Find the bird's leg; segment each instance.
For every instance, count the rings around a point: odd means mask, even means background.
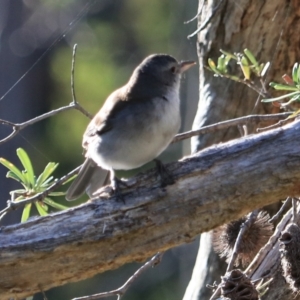
[[[125,201],[121,192],[121,186],[123,186],[127,187],[126,183],[119,179],[115,176],[115,173],[113,169],[110,170],[110,174],[111,186],[114,194],[115,194],[118,201],[122,201],[125,205]]]
[[[172,175],[168,172],[166,168],[160,160],[156,159],[154,159],[154,161],[156,164],[157,171],[160,176],[161,182],[161,187],[164,187],[168,185],[174,184],[175,182]]]

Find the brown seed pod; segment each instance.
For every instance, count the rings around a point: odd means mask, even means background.
[[[281,263],[283,271],[284,276],[291,289],[295,292],[300,292],[300,229],[298,225],[294,223],[290,223],[286,228],[281,234],[280,243]]]
[[[238,269],[235,269],[231,271],[226,273],[222,278],[221,287],[221,295],[228,298],[232,300],[258,300],[259,298],[259,294],[255,287],[250,280],[242,271]]]
[[[260,212],[257,217],[254,223],[247,229],[242,237],[241,242],[239,246],[239,252],[237,258],[235,262],[235,266],[237,266],[241,263],[243,267],[247,266],[250,263],[261,247],[265,245],[270,237],[273,233],[273,225],[269,223],[268,224],[269,216],[266,212]],[[246,216],[240,219],[221,226],[213,231],[213,246],[215,251],[219,253],[220,257],[226,257],[226,262],[229,262],[238,235],[242,224],[246,221]]]

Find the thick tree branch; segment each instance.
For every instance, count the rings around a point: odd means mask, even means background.
[[[252,210],[290,196],[298,196],[300,192],[300,141],[299,137],[300,122],[296,121],[288,126],[211,147],[175,163],[167,165],[176,180],[175,184],[161,190],[154,171],[149,171],[130,180],[131,187],[123,191],[125,203],[119,202],[113,196],[109,199],[99,198],[69,210],[44,217],[31,220],[26,223],[0,228],[0,299],[20,298],[69,282],[75,282],[133,261],[143,261],[157,252],[166,250],[177,245],[191,241],[200,233],[242,216]]]

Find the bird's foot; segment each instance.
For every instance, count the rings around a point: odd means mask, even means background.
[[[163,163],[159,160],[157,159],[153,160],[155,161],[158,174],[159,174],[161,181],[161,187],[165,187],[165,186],[174,184],[175,182],[174,178],[173,177],[167,170]]]
[[[116,196],[117,200],[118,201],[122,201],[125,205],[125,201],[123,196],[121,192],[121,187],[125,188],[129,187],[128,186],[125,181],[121,180],[114,176],[111,180],[112,193]]]

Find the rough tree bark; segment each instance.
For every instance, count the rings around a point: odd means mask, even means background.
[[[213,77],[213,74],[205,69],[209,57],[216,59],[220,55],[219,48],[231,52],[241,52],[248,47],[261,62],[271,61],[271,66],[265,81],[280,81],[283,74],[290,73],[293,65],[300,56],[300,50],[299,45],[300,37],[298,33],[300,24],[300,3],[295,0],[272,1],[246,0],[237,1],[229,0],[209,0],[205,1],[199,0],[199,7],[198,26],[207,25],[204,29],[198,33],[199,81],[199,101],[197,114],[193,124],[194,129],[223,120],[250,114],[254,112],[258,113],[271,112],[274,108],[270,105],[266,106],[256,105],[258,98],[257,94],[245,86],[226,79]],[[209,299],[211,292],[205,285],[219,280],[220,274],[224,274],[224,266],[212,251],[209,234],[207,232],[204,237],[201,237],[198,262],[195,266],[192,278],[183,300],[190,300]],[[192,153],[212,144],[232,139],[239,135],[237,128],[232,128],[220,132],[194,138],[192,142]],[[252,132],[256,128],[247,128]],[[279,299],[288,299],[288,296]]]
[[[237,218],[256,208],[272,203],[288,194],[293,195],[299,194],[300,166],[299,140],[300,121],[296,121],[287,126],[257,135],[253,135],[206,149],[182,160],[168,165],[169,169],[175,177],[176,183],[164,189],[160,188],[153,170],[130,180],[131,187],[123,191],[125,204],[112,198],[105,201],[101,198],[63,212],[31,220],[25,223],[0,228],[0,299],[22,298],[64,283],[78,281],[104,271],[115,268],[131,261],[142,261],[159,251],[163,251],[180,244],[192,241],[198,234]]]

